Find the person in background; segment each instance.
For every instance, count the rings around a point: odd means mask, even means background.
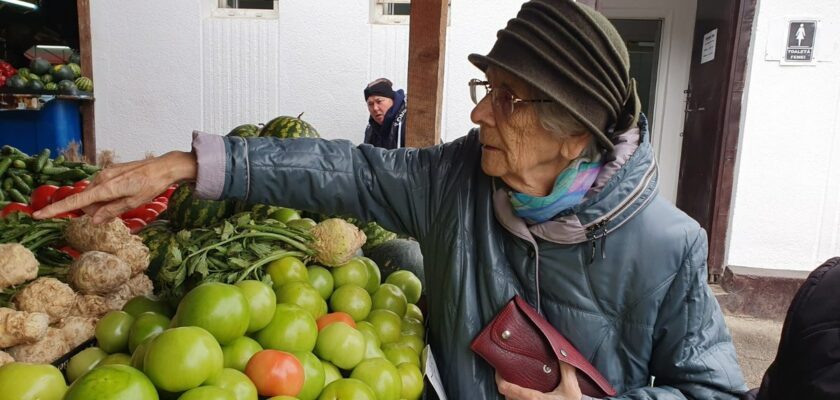
[[[417,239],[422,249],[428,308],[427,337],[448,399],[586,400],[572,366],[558,359],[562,383],[551,393],[542,393],[507,382],[470,349],[470,343],[515,294],[535,307],[611,383],[621,400],[737,399],[747,390],[721,309],[707,283],[707,237],[700,225],[659,194],[655,153],[629,68],[629,53],[620,35],[603,14],[571,0],[530,0],[499,34],[489,54],[468,56],[481,76],[469,82],[471,99],[476,103],[470,117],[478,127],[466,136],[438,146],[389,150],[366,145],[355,146],[346,140],[252,138],[247,140],[195,133],[192,152],[171,152],[158,158],[111,167],[100,172],[88,189],[35,213],[37,219],[80,208],[100,223],[148,201],[177,181],[195,181],[197,196],[207,199],[233,198],[330,214],[351,215]]]
[[[402,89],[394,91],[392,87],[392,82],[385,78],[380,78],[368,84],[364,91],[365,98],[370,116],[368,125],[365,132],[364,143],[383,148],[390,149],[405,147],[405,135],[406,109],[405,94]]]

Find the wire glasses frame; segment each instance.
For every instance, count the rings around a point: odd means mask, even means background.
[[[492,87],[489,81],[485,81],[477,79],[471,79],[469,83],[471,100],[477,105],[481,101],[489,94],[491,97],[492,104],[506,116],[510,116],[513,112],[516,104],[523,103],[551,103],[555,100],[545,99],[522,99],[517,97],[507,89],[502,87],[498,88]]]

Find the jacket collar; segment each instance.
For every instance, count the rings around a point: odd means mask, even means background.
[[[495,215],[500,224],[516,236],[534,242],[534,236],[546,241],[561,244],[576,244],[603,238],[629,220],[652,200],[657,192],[657,169],[650,144],[646,118],[641,116],[638,126],[622,133],[618,136],[612,158],[604,167],[583,202],[569,211],[560,215],[553,220],[529,226],[520,218],[515,215],[509,197],[509,187],[496,188],[493,197]]]

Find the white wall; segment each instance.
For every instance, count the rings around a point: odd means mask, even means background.
[[[139,3],[125,0],[93,0],[91,5],[95,87],[97,149],[112,149],[122,161],[141,158],[148,152],[159,154],[172,149],[188,150],[191,130],[197,129],[222,134],[242,123],[264,122],[277,115],[296,115],[302,112],[326,139],[343,138],[361,143],[368,116],[361,91],[369,81],[382,76],[391,78],[400,89],[407,85],[408,26],[370,25],[370,0],[280,1],[279,19],[269,20],[217,18],[210,17],[215,0],[179,1],[147,0]],[[453,0],[447,39],[443,123],[443,141],[463,136],[473,126],[468,117],[472,107],[466,82],[481,73],[466,60],[470,52],[487,52],[495,40],[495,33],[515,14],[523,0],[490,3],[482,0]]]
[[[733,265],[778,269],[811,270],[830,256],[840,255],[840,59],[837,55],[840,3],[836,0],[761,0],[759,6],[751,55],[736,184],[727,263]],[[786,17],[811,17],[822,19],[816,38],[818,56],[826,60],[815,66],[783,66],[778,63],[782,42],[786,39]]]

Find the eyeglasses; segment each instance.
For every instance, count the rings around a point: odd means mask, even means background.
[[[507,89],[503,87],[496,88],[492,87],[489,81],[484,81],[477,79],[471,79],[469,83],[471,99],[476,105],[481,101],[489,94],[493,105],[505,116],[509,116],[513,113],[515,105],[521,103],[550,103],[555,101],[548,99],[522,99],[517,97]]]

